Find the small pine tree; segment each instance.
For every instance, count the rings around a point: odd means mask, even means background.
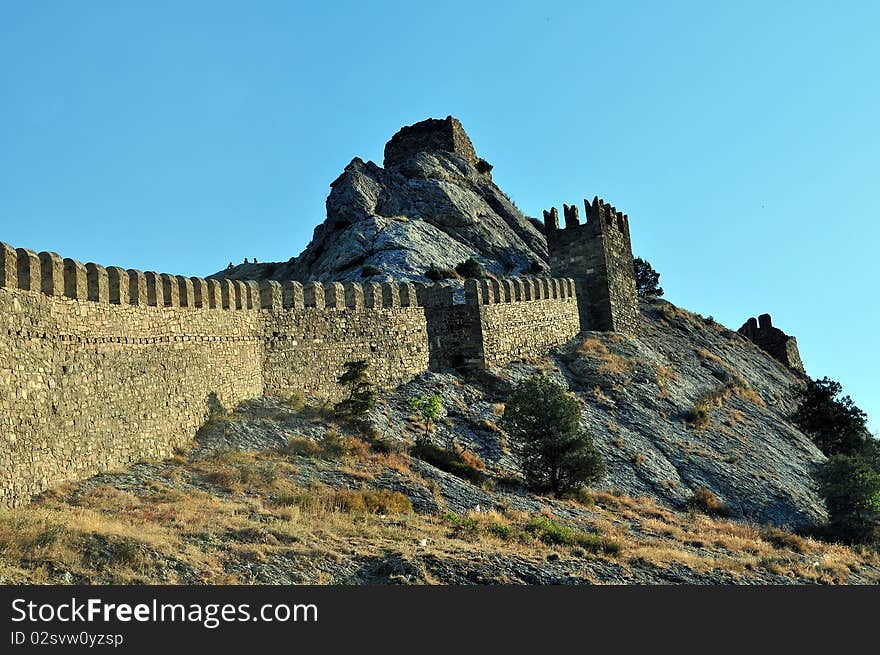
[[[819,493],[824,498],[829,517],[827,528],[831,537],[849,543],[867,544],[876,541],[878,534],[878,514],[880,514],[880,473],[863,457],[837,454],[820,466],[815,476]]]
[[[432,395],[416,396],[409,399],[409,405],[414,411],[418,412],[425,424],[425,431],[424,435],[420,440],[427,443],[433,423],[439,418],[440,413],[443,409],[442,400],[439,395]]]
[[[830,458],[819,466],[814,475],[817,491],[824,499],[829,518],[826,530],[831,538],[849,543],[872,543],[878,538],[878,514],[880,510],[880,446],[867,430],[867,415],[854,404],[850,396],[843,396],[840,383],[826,377],[819,380],[808,380],[804,386],[794,387],[794,396],[799,402],[791,420]]]
[[[477,260],[470,256],[468,259],[456,265],[455,271],[465,279],[473,278],[474,279],[481,279],[485,277],[485,272],[481,264]]]
[[[591,433],[579,427],[580,407],[578,401],[561,386],[544,376],[534,376],[518,385],[507,400],[501,424],[508,433],[515,448],[527,485],[536,490],[550,490],[557,498],[602,478],[605,473],[605,466],[601,455],[594,445]]]
[[[649,262],[641,258],[635,258],[633,261],[637,292],[639,297],[662,297],[665,291],[659,285],[660,274],[654,270]]]
[[[368,378],[367,372],[369,368],[369,364],[365,359],[344,363],[344,372],[337,379],[337,383],[347,389],[348,393],[347,398],[334,405],[334,410],[337,415],[346,418],[356,418],[361,416],[374,406],[376,397],[372,384]]]

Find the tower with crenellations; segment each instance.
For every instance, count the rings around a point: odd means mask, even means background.
[[[614,331],[636,334],[639,330],[640,318],[633,263],[628,216],[596,196],[591,202],[584,200],[586,222],[580,223],[578,205],[563,205],[564,226],[560,226],[558,210],[554,207],[544,211],[544,222],[552,275],[575,279],[581,330]]]

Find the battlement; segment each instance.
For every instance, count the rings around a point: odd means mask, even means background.
[[[556,207],[544,211],[544,224],[552,275],[574,279],[582,330],[617,331],[637,333],[640,322],[628,216],[597,196],[591,201],[584,200],[585,222],[581,223],[578,206],[563,204],[564,227],[560,228],[558,211]]]
[[[806,373],[799,353],[796,338],[786,334],[781,330],[773,326],[771,316],[765,313],[756,318],[750,318],[739,328],[738,332],[757,345],[786,366],[801,373]]]
[[[15,289],[40,293],[52,297],[114,305],[239,311],[244,310],[281,311],[291,309],[369,309],[420,306],[413,283],[345,283],[250,281],[189,277],[86,263],[66,258],[52,252],[36,252],[0,242],[0,288]]]
[[[192,436],[218,403],[229,408],[250,397],[299,394],[335,400],[340,392],[337,380],[346,362],[364,359],[370,363],[372,380],[379,388],[396,386],[423,372],[451,367],[485,368],[544,353],[574,337],[580,329],[574,280],[532,277],[465,281],[463,297],[446,284],[246,281],[189,277],[80,262],[51,252],[36,252],[0,243],[0,357],[5,375],[0,376],[0,420],[6,439],[0,451],[0,505],[16,505],[54,484],[115,467],[146,456],[163,457]]]
[[[586,221],[582,226],[579,215],[579,207],[575,204],[571,205],[563,204],[564,230],[574,230],[585,227],[589,228],[589,234],[597,235],[607,230],[616,229],[629,240],[630,236],[628,216],[596,195],[591,203],[585,198],[584,205]],[[551,206],[551,210],[543,210],[545,231],[548,241],[557,237],[557,233],[560,229],[558,209]]]

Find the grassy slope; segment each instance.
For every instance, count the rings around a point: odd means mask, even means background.
[[[212,422],[197,447],[166,462],[137,464],[126,472],[106,474],[50,492],[27,508],[0,512],[0,579],[6,583],[360,583],[383,582],[442,583],[689,583],[878,582],[880,573],[878,557],[800,537],[777,529],[670,510],[649,499],[597,492],[580,500],[558,501],[524,495],[535,504],[531,512],[516,509],[507,494],[486,483],[482,492],[493,498],[493,505],[461,513],[413,511],[410,499],[390,486],[421,485],[444,503],[435,474],[402,453],[378,453],[360,438],[327,430],[325,420],[278,406],[250,409]],[[310,439],[293,438],[293,448],[219,451],[202,445],[250,428],[256,422],[286,435],[288,426],[309,424],[323,436],[318,446]]]
[[[295,402],[259,399],[207,423],[189,449],[166,462],[149,462],[56,489],[23,509],[0,511],[0,581],[7,583],[448,583],[877,583],[880,579],[878,554],[821,543],[769,525],[821,519],[821,505],[809,489],[809,469],[822,455],[785,420],[792,406],[786,392],[798,379],[751,344],[721,326],[662,302],[644,303],[645,329],[638,339],[596,332],[545,359],[524,361],[476,378],[430,373],[382,397],[363,428],[334,425],[324,411]],[[583,401],[585,424],[592,429],[609,465],[609,475],[597,489],[577,500],[559,501],[530,494],[515,484],[515,463],[498,421],[511,383],[539,370],[567,384]],[[426,429],[409,410],[407,398],[423,393],[440,393],[446,414],[431,431],[438,448],[455,443],[485,479],[477,485],[408,455],[413,437]],[[740,520],[734,521],[685,510],[685,501],[702,485],[713,490]]]

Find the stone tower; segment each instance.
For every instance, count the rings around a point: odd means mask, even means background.
[[[575,279],[581,330],[614,331],[636,334],[639,328],[640,318],[633,263],[628,217],[595,196],[592,204],[584,200],[587,222],[580,224],[577,205],[563,205],[565,224],[560,230],[558,213],[555,207],[543,212],[552,276],[566,277]]]
[[[806,373],[800,356],[796,338],[787,334],[772,325],[772,320],[770,314],[762,314],[757,318],[749,318],[738,331],[741,334],[767,352],[773,357],[794,371]]]
[[[401,164],[417,152],[442,150],[457,154],[475,165],[479,160],[469,137],[458,120],[450,115],[445,119],[428,119],[400,129],[385,146],[384,157],[384,166],[388,168]]]

